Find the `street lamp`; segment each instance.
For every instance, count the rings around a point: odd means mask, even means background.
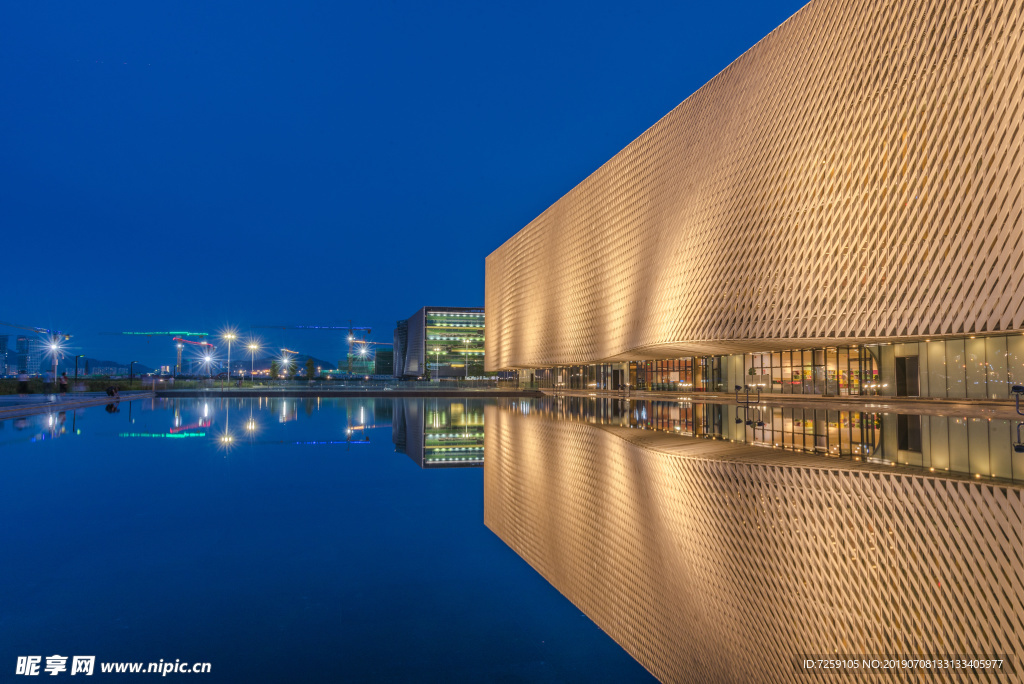
[[[208,371],[208,377],[212,380],[212,363],[213,359],[211,355],[207,353],[202,360]]]
[[[74,378],[77,383],[78,375],[78,369],[79,363],[78,359],[83,357],[84,359],[85,355],[76,355],[75,358],[75,374]]]
[[[439,357],[440,347],[436,347],[432,350],[435,352],[435,371],[437,374],[437,380],[440,381],[439,366]]]
[[[259,351],[260,347],[258,343],[252,340],[251,340],[247,346],[250,352],[251,356],[251,376],[255,379],[254,368],[254,358],[257,351]]]
[[[227,375],[225,383],[222,389],[225,387],[230,380],[231,374],[231,367],[230,363],[231,351],[231,343],[237,336],[233,331],[223,333],[222,338],[226,340],[228,345],[227,352]]]
[[[56,336],[53,336],[50,341],[49,350],[52,357],[53,365],[53,376],[52,381],[54,386],[53,389],[56,390],[57,380],[57,362],[61,352],[60,338]]]
[[[131,361],[130,364],[130,370],[129,389],[130,391],[133,387],[133,369],[134,363],[137,363],[137,361]]]

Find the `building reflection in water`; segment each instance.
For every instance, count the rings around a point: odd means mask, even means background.
[[[631,428],[631,408],[612,417],[613,407],[590,404],[590,415],[565,414],[511,403],[486,408],[485,524],[662,681],[787,681],[803,679],[794,666],[798,654],[945,654],[988,655],[1021,653],[1024,616],[1021,562],[1023,509],[1020,486],[976,482],[969,477],[784,450],[769,450],[722,439],[712,441]],[[716,422],[693,407],[693,432]],[[886,420],[869,427],[876,445],[885,441]]]
[[[394,400],[394,411],[392,439],[398,452],[405,454],[423,468],[478,467],[483,464],[484,452],[484,408],[485,400],[461,398],[456,399],[440,398]]]
[[[1024,454],[1016,451],[1018,421],[1002,417],[896,413],[761,405],[747,410],[733,404],[705,403],[686,401],[619,400],[587,397],[560,397],[540,400],[532,406],[531,411],[594,423],[664,431],[687,436],[697,436],[835,457],[891,463],[992,478],[1024,481]]]

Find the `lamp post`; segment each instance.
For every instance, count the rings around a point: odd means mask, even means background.
[[[440,381],[439,368],[439,357],[440,347],[434,347],[435,355],[435,371],[437,374],[437,380]]]
[[[136,361],[131,361],[130,364],[130,373],[129,386],[129,390],[131,390],[133,386],[133,369],[134,363],[138,362]]]
[[[50,350],[53,362],[52,380],[54,392],[56,391],[57,385],[57,363],[60,352],[60,344],[58,336],[51,337]]]
[[[74,378],[77,383],[78,376],[79,358],[84,358],[84,355],[76,355],[75,360],[75,374]]]
[[[256,343],[251,341],[248,345],[248,350],[250,351],[251,359],[251,376],[254,380],[255,376],[254,371],[254,360],[255,354],[259,349],[259,345]]]
[[[227,354],[227,375],[225,383],[222,387],[222,391],[230,381],[231,375],[231,367],[230,363],[231,353],[231,343],[236,338],[236,334],[233,332],[226,332],[222,337],[226,340],[228,345]]]

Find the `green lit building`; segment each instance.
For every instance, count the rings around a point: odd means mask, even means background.
[[[405,454],[422,468],[478,467],[483,465],[484,449],[484,399],[423,399],[419,400],[394,401],[392,438],[397,452]]]
[[[433,379],[454,379],[484,377],[484,342],[485,316],[483,307],[423,307],[409,318],[397,323],[394,339],[393,373],[395,377]]]

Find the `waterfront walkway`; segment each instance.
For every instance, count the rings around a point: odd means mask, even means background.
[[[154,397],[155,393],[151,391],[127,391],[120,394],[119,398],[108,397],[105,392],[86,392],[58,394],[0,395],[0,420],[38,414],[42,414],[113,403],[119,401],[123,402]]]

